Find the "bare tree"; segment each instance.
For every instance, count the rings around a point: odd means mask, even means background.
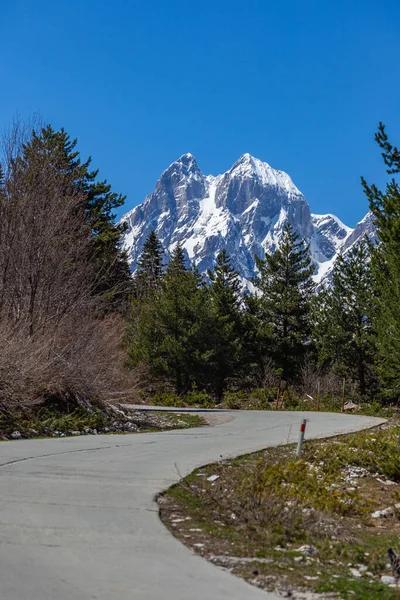
[[[123,331],[122,318],[112,314],[105,317],[101,298],[95,292],[106,272],[100,273],[91,241],[91,232],[84,215],[84,192],[74,186],[74,174],[64,156],[48,146],[44,137],[34,130],[29,134],[24,126],[17,122],[3,139],[1,151],[0,212],[0,402],[4,404],[21,401],[27,402],[51,396],[77,401],[96,395],[104,397],[111,391],[122,385],[124,357],[121,350]]]

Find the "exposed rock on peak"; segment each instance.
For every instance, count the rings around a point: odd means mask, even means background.
[[[331,271],[336,255],[345,251],[365,233],[373,231],[373,219],[367,215],[354,230],[346,226],[334,215],[312,215],[307,202],[288,174],[272,167],[247,153],[242,155],[226,173],[218,176],[203,176],[192,153],[187,153],[171,164],[162,174],[156,185],[154,192],[148,195],[143,203],[125,215],[122,220],[128,225],[124,246],[129,255],[132,271],[136,267],[144,242],[151,230],[155,230],[167,253],[178,241],[182,244],[190,260],[196,262],[200,271],[204,272],[213,266],[217,254],[225,247],[231,256],[234,265],[247,286],[255,274],[255,255],[264,257],[265,252],[273,252],[278,245],[284,224],[289,221],[297,232],[310,244],[310,254],[316,267],[315,280],[319,281]]]

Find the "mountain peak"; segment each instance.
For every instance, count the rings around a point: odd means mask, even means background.
[[[242,154],[227,173],[216,176],[204,176],[197,165],[195,157],[189,153],[185,153],[168,167],[157,182],[154,192],[148,195],[144,203],[138,206],[123,218],[128,225],[123,246],[130,257],[131,269],[135,270],[143,243],[151,230],[155,230],[167,254],[180,242],[190,260],[196,262],[200,272],[205,273],[214,267],[215,258],[224,247],[231,256],[234,267],[239,273],[244,284],[248,287],[257,270],[255,256],[263,257],[267,253],[274,252],[279,245],[284,224],[289,221],[297,233],[309,243],[311,259],[317,268],[316,281],[324,276],[332,266],[337,256],[358,240],[361,235],[373,228],[372,220],[367,218],[353,231],[333,215],[311,215],[307,202],[288,174],[271,166],[248,153]]]
[[[260,163],[262,162],[258,159],[257,159],[250,154],[248,153],[243,153],[237,160],[233,165],[231,169],[231,171],[236,169],[240,167],[251,168],[249,169],[254,170],[256,167],[257,162]]]
[[[164,171],[159,181],[164,181],[172,178],[176,181],[178,179],[184,178],[184,179],[193,177],[202,179],[203,177],[199,168],[196,161],[195,157],[189,153],[185,153],[176,160],[170,164],[168,168]]]
[[[197,168],[197,162],[195,157],[190,153],[186,153],[182,155],[174,162],[179,163],[180,163],[186,166],[195,165]]]
[[[237,161],[237,163],[251,162],[254,161],[255,156],[254,158],[250,153],[245,153],[241,155]]]

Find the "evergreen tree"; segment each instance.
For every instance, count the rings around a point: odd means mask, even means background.
[[[378,189],[376,185],[369,186],[362,178],[364,190],[368,198],[371,210],[375,218],[375,222],[379,243],[372,251],[371,264],[375,281],[377,300],[376,299],[375,325],[380,377],[385,386],[388,396],[399,398],[400,332],[400,187],[394,176],[387,184],[384,191]],[[400,151],[389,142],[384,125],[380,123],[375,139],[382,150],[382,155],[389,175],[394,175],[400,174]]]
[[[248,294],[243,297],[242,324],[242,371],[247,385],[251,387],[264,386],[266,365],[270,362],[269,351],[270,351],[271,329],[270,324],[265,322],[260,300],[255,294]]]
[[[72,140],[65,130],[55,131],[49,124],[38,132],[33,131],[31,138],[28,143],[24,145],[22,156],[18,160],[30,161],[44,152],[49,158],[54,169],[72,176],[76,193],[82,196],[82,209],[86,216],[86,220],[91,230],[93,248],[98,261],[98,281],[96,292],[115,302],[126,296],[130,281],[130,273],[126,255],[120,248],[121,236],[125,229],[124,225],[116,225],[113,211],[123,205],[125,197],[112,191],[111,186],[106,180],[98,181],[98,170],[90,170],[91,158],[82,163],[79,153],[76,149],[77,139]]]
[[[155,290],[160,285],[162,274],[162,246],[155,232],[156,231],[151,231],[144,244],[143,249],[138,261],[138,265],[134,279],[136,296],[139,298],[144,296],[150,292]]]
[[[154,380],[169,382],[178,394],[187,392],[195,385],[201,388],[204,384],[205,370],[209,355],[207,337],[206,339],[208,312],[206,290],[199,286],[192,269],[188,269],[185,264],[185,258],[182,248],[178,243],[173,253],[159,289],[149,298],[143,300],[139,313],[131,324],[128,333],[129,351],[133,365],[144,364],[148,367]]]
[[[175,247],[174,251],[172,253],[170,262],[167,270],[168,274],[176,274],[178,277],[184,273],[186,273],[188,270],[186,266],[186,263],[184,251],[180,243],[178,243]]]
[[[374,340],[372,326],[370,317],[374,310],[373,301],[373,280],[369,260],[368,246],[365,240],[350,250],[346,257],[339,256],[335,264],[332,280],[332,286],[321,293],[316,303],[315,324],[313,336],[318,352],[320,361],[325,362],[334,367],[336,371],[350,377],[358,383],[358,387],[361,395],[366,395],[368,391],[373,391],[374,375],[373,367],[374,349]]]
[[[196,282],[197,287],[200,288],[205,289],[207,286],[204,276],[200,272],[196,264],[194,262],[191,268],[191,270]]]
[[[215,390],[217,397],[221,399],[229,378],[237,377],[241,366],[242,350],[242,328],[240,308],[240,282],[238,274],[233,268],[226,250],[219,253],[213,272],[209,270],[210,285],[209,292],[210,296],[213,324],[212,347],[212,379],[215,383]]]
[[[260,301],[264,322],[271,327],[270,352],[277,368],[281,371],[283,379],[291,381],[296,377],[301,362],[306,352],[308,339],[310,332],[310,302],[314,287],[312,276],[314,270],[308,252],[308,248],[303,241],[298,241],[299,237],[294,231],[291,225],[287,223],[284,228],[281,244],[273,255],[266,255],[264,261],[257,257],[257,265],[259,272],[259,276],[254,282],[262,294]]]

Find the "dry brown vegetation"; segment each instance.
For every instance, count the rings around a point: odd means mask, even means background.
[[[125,358],[122,348],[124,325],[121,316],[105,310],[104,299],[94,291],[102,286],[100,278],[107,276],[97,268],[91,234],[83,208],[85,201],[84,192],[74,186],[74,175],[62,154],[47,153],[45,146],[32,147],[32,135],[21,123],[16,123],[1,141],[2,182],[0,182],[0,410],[11,410],[16,406],[28,406],[41,401],[50,399],[75,405],[89,402],[93,397],[104,401],[119,394],[118,400],[135,393],[136,383],[124,365]]]

